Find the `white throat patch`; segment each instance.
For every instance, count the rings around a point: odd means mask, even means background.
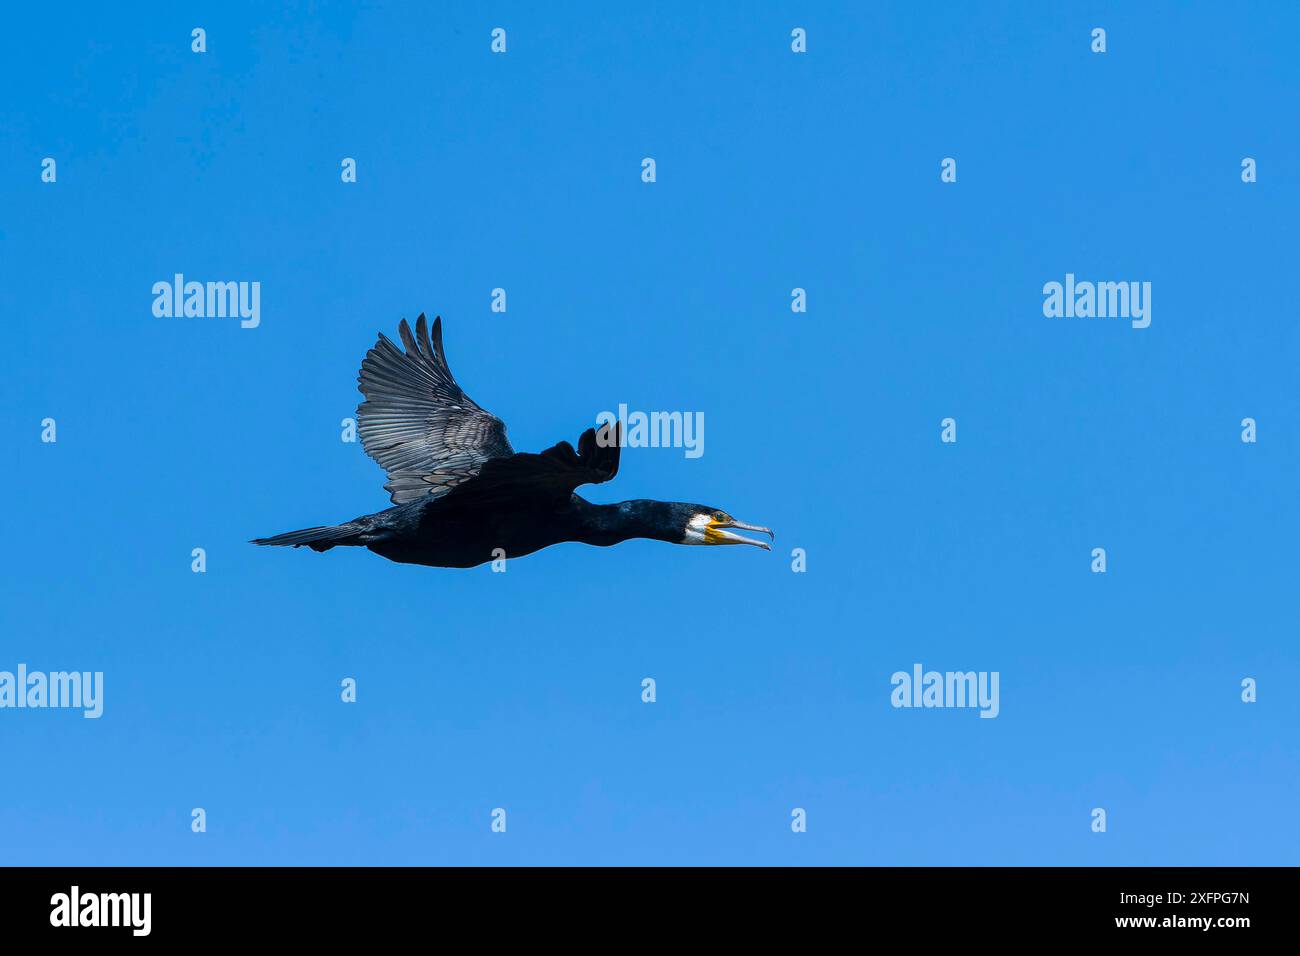
[[[686,528],[684,536],[680,543],[688,545],[704,545],[709,543],[705,537],[705,531],[713,517],[709,514],[696,514],[691,517]]]

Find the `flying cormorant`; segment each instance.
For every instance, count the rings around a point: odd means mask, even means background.
[[[770,551],[770,545],[733,533],[734,528],[773,535],[769,529],[742,523],[719,509],[691,503],[634,500],[608,505],[592,504],[573,492],[582,484],[608,482],[618,473],[622,432],[616,422],[583,432],[576,448],[564,441],[539,454],[514,452],[506,438],[504,423],[471,400],[456,383],[445,359],[439,316],[434,319],[431,336],[423,314],[419,315],[414,335],[405,319],[398,325],[405,353],[383,334],[362,362],[358,382],[365,399],[356,412],[363,449],[385,469],[389,479],[385,486],[395,507],[339,525],[316,527],[252,541],[256,545],[305,546],[322,552],[337,546],[360,546],[393,561],[439,567],[470,567],[502,557],[515,558],[567,540],[604,547],[637,537],[691,545],[750,544]]]

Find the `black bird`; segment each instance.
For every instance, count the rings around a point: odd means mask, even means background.
[[[405,319],[398,325],[405,353],[383,334],[362,362],[358,382],[365,400],[357,410],[358,429],[365,451],[385,469],[389,479],[385,486],[395,507],[334,526],[316,527],[252,541],[255,545],[307,546],[321,553],[337,546],[362,546],[392,561],[438,567],[471,567],[494,559],[519,557],[565,541],[607,546],[634,538],[649,538],[677,544],[702,545],[750,544],[770,551],[769,544],[737,535],[730,528],[774,535],[769,529],[742,523],[719,509],[690,503],[635,500],[607,505],[592,504],[573,492],[582,484],[607,482],[617,474],[622,434],[616,422],[583,432],[576,448],[564,441],[539,454],[514,452],[506,437],[504,423],[471,400],[455,381],[445,358],[439,316],[434,319],[431,337],[424,314],[419,315],[414,335]]]

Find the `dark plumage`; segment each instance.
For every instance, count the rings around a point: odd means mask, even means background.
[[[619,468],[621,433],[616,423],[583,432],[576,450],[566,441],[538,454],[513,452],[502,421],[475,404],[457,385],[446,361],[439,317],[434,320],[431,337],[423,313],[417,320],[414,336],[405,319],[398,325],[405,352],[382,334],[363,360],[358,381],[365,400],[358,408],[358,429],[364,449],[388,472],[387,488],[395,507],[339,525],[316,527],[252,541],[257,545],[305,546],[321,552],[337,546],[360,546],[396,562],[445,567],[471,567],[500,557],[515,558],[567,540],[603,547],[636,537],[683,544],[752,544],[770,550],[768,544],[732,533],[730,527],[772,534],[768,529],[745,524],[716,509],[689,503],[636,500],[607,505],[592,504],[574,493],[579,485],[611,481]]]

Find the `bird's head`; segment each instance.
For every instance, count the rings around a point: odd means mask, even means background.
[[[753,539],[734,533],[732,529],[748,531],[766,534],[774,541],[774,533],[768,528],[741,522],[722,510],[695,504],[684,504],[678,507],[684,520],[683,536],[679,543],[690,545],[752,545],[771,551],[770,543]]]

